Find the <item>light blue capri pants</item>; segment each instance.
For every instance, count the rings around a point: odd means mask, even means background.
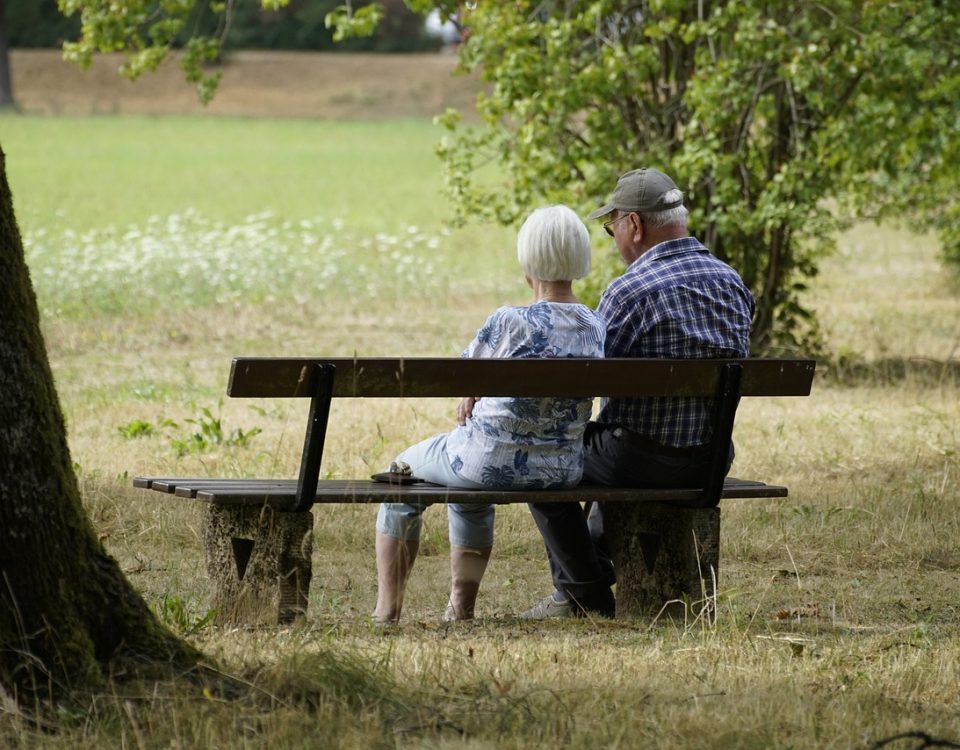
[[[446,453],[447,433],[442,433],[427,439],[403,451],[395,460],[409,464],[413,475],[435,484],[466,489],[484,489],[485,485],[461,477],[451,467]],[[449,543],[459,546],[477,548],[491,547],[493,543],[495,508],[493,504],[464,504],[448,503]],[[427,506],[401,503],[381,503],[378,514],[376,528],[378,532],[394,538],[415,541],[419,541],[422,525],[422,514]]]

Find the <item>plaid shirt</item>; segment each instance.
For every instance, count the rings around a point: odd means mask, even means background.
[[[696,238],[688,237],[660,243],[646,252],[632,264],[623,275],[612,282],[600,300],[598,312],[606,325],[605,356],[637,358],[735,358],[748,356],[750,327],[754,304],[753,296],[734,269],[714,257]],[[602,399],[598,422],[619,425],[663,445],[677,447],[699,446],[709,441],[712,398],[659,398]]]

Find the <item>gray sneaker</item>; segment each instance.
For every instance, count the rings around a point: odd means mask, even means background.
[[[577,616],[577,612],[570,600],[558,601],[552,593],[543,599],[531,608],[518,615],[519,619],[526,619],[537,620],[557,618],[572,618]]]

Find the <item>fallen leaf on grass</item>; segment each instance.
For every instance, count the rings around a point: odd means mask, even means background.
[[[775,619],[780,620],[808,618],[814,618],[820,616],[819,604],[815,603],[807,603],[798,607],[782,608],[775,613]]]

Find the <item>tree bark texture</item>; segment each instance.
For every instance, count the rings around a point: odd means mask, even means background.
[[[0,151],[0,416],[0,683],[19,695],[39,693],[52,696],[97,684],[122,664],[187,666],[196,662],[199,655],[162,626],[101,545],[83,510],[68,448],[64,422],[40,329],[38,307],[26,264],[5,170],[5,155]]]

